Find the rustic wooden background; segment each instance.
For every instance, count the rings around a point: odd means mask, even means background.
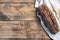
[[[36,17],[36,9],[34,8],[34,4],[35,0],[0,0],[0,40],[50,40],[50,38],[48,36],[39,23],[39,22]]]

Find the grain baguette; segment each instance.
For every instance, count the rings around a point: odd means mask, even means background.
[[[57,22],[54,16],[50,10],[46,5],[42,4],[38,9],[39,10],[39,14],[40,14],[45,25],[51,32],[51,33],[55,34],[59,31],[58,27]]]

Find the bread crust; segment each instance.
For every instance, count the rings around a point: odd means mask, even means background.
[[[57,22],[54,16],[48,7],[44,4],[43,4],[37,9],[39,10],[39,14],[40,14],[45,25],[51,32],[51,33],[55,34],[59,31],[58,27]]]

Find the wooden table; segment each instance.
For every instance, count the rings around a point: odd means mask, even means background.
[[[39,22],[36,17],[36,9],[34,8],[34,4],[35,0],[0,0],[0,21],[1,19],[0,24],[0,40],[50,40],[50,38],[48,36],[39,23]]]

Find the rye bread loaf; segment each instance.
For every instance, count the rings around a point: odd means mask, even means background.
[[[39,10],[39,14],[40,14],[45,25],[51,32],[51,33],[55,34],[59,31],[58,27],[57,22],[54,16],[50,10],[46,5],[42,4],[38,9]]]

